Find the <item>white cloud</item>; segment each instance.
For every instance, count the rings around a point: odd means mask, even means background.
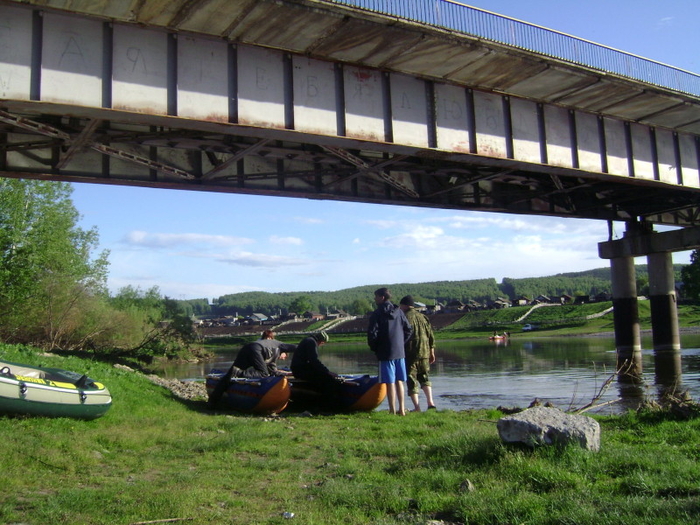
[[[482,214],[478,216],[472,215],[439,217],[431,220],[433,222],[437,222],[446,223],[450,228],[468,230],[490,228],[496,228],[508,231],[515,231],[544,232],[552,234],[562,234],[567,232],[572,226],[561,220],[550,217],[533,217],[525,218],[517,216],[506,216],[490,214]]]
[[[382,240],[382,245],[397,249],[413,248],[420,249],[436,248],[446,239],[444,232],[441,228],[434,226],[430,226],[414,225],[410,230],[402,234],[396,236],[388,237]]]
[[[364,223],[373,226],[377,227],[381,229],[387,229],[395,227],[398,225],[402,224],[401,222],[392,220],[365,220]]]
[[[128,233],[123,237],[122,242],[132,246],[150,248],[169,248],[177,246],[190,245],[199,245],[228,246],[250,244],[255,243],[255,240],[249,238],[221,235],[215,235],[192,233],[152,233],[135,230]]]
[[[299,246],[305,243],[303,240],[297,237],[281,237],[276,235],[272,235],[269,240],[272,244],[289,245],[295,245]]]
[[[241,252],[233,255],[217,257],[219,261],[227,264],[254,267],[275,268],[289,266],[298,266],[306,264],[308,261],[296,258],[266,254],[256,254],[248,252]]]
[[[294,221],[297,222],[304,224],[312,225],[319,224],[324,224],[326,221],[320,218],[312,217],[302,217],[298,216],[293,218]]]
[[[659,19],[657,23],[657,27],[662,28],[668,28],[673,26],[675,18],[673,17],[664,17],[660,19]]]

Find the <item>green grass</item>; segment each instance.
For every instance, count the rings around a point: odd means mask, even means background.
[[[152,520],[180,519],[189,524],[238,524],[289,523],[282,513],[294,512],[293,524],[426,524],[430,519],[474,525],[499,524],[677,524],[694,522],[700,509],[700,419],[677,420],[664,411],[597,417],[602,426],[601,452],[593,453],[576,448],[528,450],[501,444],[494,424],[502,414],[495,410],[472,412],[436,411],[399,417],[381,413],[308,417],[256,417],[208,411],[202,401],[183,402],[138,374],[98,362],[39,354],[31,349],[0,345],[0,354],[5,360],[59,367],[88,373],[111,388],[115,404],[104,417],[94,421],[1,417],[3,489],[0,493],[0,522],[31,524],[126,524]],[[467,479],[475,489],[469,492]]]
[[[547,306],[532,310],[526,318],[518,322],[514,321],[532,309],[528,306],[507,308],[500,310],[489,310],[467,313],[458,321],[436,333],[437,339],[454,339],[476,337],[483,337],[495,331],[508,331],[515,337],[522,332],[522,326],[526,323],[537,325],[536,336],[559,335],[582,335],[605,332],[614,332],[613,312],[591,319],[586,318],[601,313],[612,306],[611,301],[581,305]],[[679,326],[683,328],[700,328],[700,305],[678,305]],[[641,329],[648,330],[652,328],[650,305],[649,300],[640,300],[638,306]]]
[[[554,331],[561,335],[577,333],[581,334],[613,330],[613,323],[612,312],[602,317],[593,319],[586,318],[603,312],[612,306],[611,301],[581,305],[546,306],[533,309],[531,306],[521,306],[495,310],[484,310],[467,313],[459,320],[451,325],[437,332],[439,338],[483,337],[490,334],[494,331],[507,331],[514,335],[522,331],[522,326],[527,323],[536,325],[538,333]]]

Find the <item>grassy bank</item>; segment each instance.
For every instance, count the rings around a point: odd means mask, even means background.
[[[464,412],[443,411],[414,414],[401,418],[383,413],[307,417],[293,416],[263,418],[208,411],[202,401],[180,401],[141,375],[105,364],[71,357],[44,356],[32,350],[0,345],[0,355],[7,360],[82,371],[109,385],[115,404],[103,418],[93,421],[1,417],[0,438],[3,443],[3,489],[0,493],[0,522],[31,524],[129,524],[159,520],[197,524],[259,524],[263,523],[344,524],[424,524],[431,520],[475,524],[677,524],[694,522],[700,509],[700,419],[677,420],[667,413],[648,413],[598,418],[602,426],[602,450],[595,454],[575,448],[525,450],[502,445],[494,425],[501,414],[496,411]],[[295,513],[290,522],[282,514]]]

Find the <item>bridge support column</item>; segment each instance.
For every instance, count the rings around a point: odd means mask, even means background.
[[[663,398],[667,393],[675,394],[681,378],[681,363],[680,340],[672,254],[668,252],[650,254],[648,258],[649,282],[654,354],[655,380],[659,396]]]
[[[668,252],[649,254],[647,259],[648,263],[650,298],[653,338],[653,346],[655,351],[680,350],[680,342],[673,267],[672,254]]]
[[[636,277],[633,257],[619,257],[611,259],[611,269],[615,339],[617,354],[617,369],[621,371],[620,378],[634,379],[640,377],[642,372],[641,342],[636,283]]]
[[[629,221],[623,238],[599,243],[599,256],[611,260],[615,334],[618,357],[618,368],[627,361],[634,366],[629,371],[641,373],[641,350],[634,270],[634,257],[646,256],[648,260],[656,381],[661,388],[675,388],[681,376],[680,342],[672,260],[672,252],[700,248],[700,227],[691,227],[660,233],[654,232],[652,226],[646,222]]]

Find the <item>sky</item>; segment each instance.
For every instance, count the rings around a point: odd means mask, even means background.
[[[597,244],[608,239],[607,222],[599,221],[325,201],[75,183],[72,199],[81,217],[80,227],[98,229],[100,241],[97,251],[108,250],[110,265],[108,287],[113,294],[126,285],[145,290],[157,287],[162,294],[175,299],[216,298],[223,295],[249,291],[284,292],[332,291],[356,286],[443,281],[537,277],[604,267],[609,263],[598,257]],[[464,0],[466,4],[556,30],[694,72],[700,72],[700,32],[696,28],[700,12],[696,0]],[[689,263],[689,251],[674,254],[675,263]],[[621,236],[625,225],[615,222],[615,237]]]

